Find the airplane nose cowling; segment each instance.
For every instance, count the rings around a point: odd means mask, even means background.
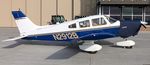
[[[137,35],[140,29],[141,25],[141,24],[140,20],[123,20],[125,21],[121,21],[120,23],[119,36],[123,38],[127,38],[128,37]]]

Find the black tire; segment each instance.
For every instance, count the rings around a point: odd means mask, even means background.
[[[87,53],[94,54],[95,54],[99,51],[92,51],[90,52]]]
[[[128,46],[124,48],[130,49],[134,48],[132,47],[134,46]]]

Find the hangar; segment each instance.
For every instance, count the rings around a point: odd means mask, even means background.
[[[116,19],[121,20],[136,20],[136,19],[148,22],[147,28],[148,26],[149,28],[150,22],[150,8],[149,4],[150,6],[150,1],[148,0],[99,0],[99,3],[98,1],[97,6],[100,8],[98,9],[99,11],[100,16],[101,14],[104,15],[108,15]],[[147,31],[149,29],[148,27]]]
[[[54,15],[64,15],[64,16],[67,20],[71,20],[75,17],[73,16],[87,16],[96,14],[96,4],[97,0],[0,0],[0,5],[1,3],[0,10],[0,27],[16,27],[16,25],[12,16],[11,13],[12,10],[19,10],[19,9],[23,11],[35,24],[40,25],[44,25],[49,24],[47,23],[51,21],[51,16]]]
[[[0,10],[0,27],[16,27],[16,25],[12,17],[11,12],[12,10],[16,10],[21,9],[35,24],[40,25],[45,25],[49,23],[47,22],[51,22],[51,19],[52,15],[64,15],[65,19],[67,20],[71,20],[75,18],[75,16],[87,16],[91,15],[100,14],[108,15],[112,17],[117,19],[122,20],[126,19],[131,20],[137,19],[148,22],[148,23],[147,27],[150,27],[149,24],[150,26],[150,1],[148,0],[20,0],[0,0],[0,5],[1,3]],[[146,28],[148,29],[146,30],[150,30],[150,28]]]

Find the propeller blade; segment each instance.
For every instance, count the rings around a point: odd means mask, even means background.
[[[147,28],[144,24],[140,24],[146,29]]]

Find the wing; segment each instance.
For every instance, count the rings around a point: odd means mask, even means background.
[[[14,38],[3,40],[2,42],[12,41],[21,39],[25,37],[26,36],[19,36]]]

